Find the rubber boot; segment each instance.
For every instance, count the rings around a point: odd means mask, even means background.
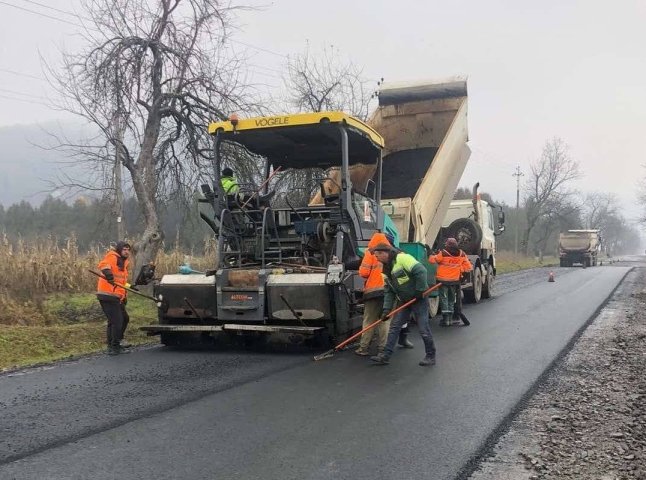
[[[451,325],[451,314],[447,313],[443,313],[442,315],[442,319],[439,324],[442,327],[447,327]]]
[[[118,355],[121,353],[121,349],[119,346],[109,345],[107,350],[107,354],[111,356]]]
[[[407,339],[408,333],[408,332],[402,329],[400,332],[398,341],[398,345],[402,348],[410,349],[414,348],[414,344]]]
[[[391,362],[389,362],[389,357],[382,353],[376,356],[371,357],[370,360],[376,364],[377,365],[387,365]]]
[[[421,366],[432,366],[436,364],[436,360],[435,356],[430,356],[428,355],[423,359],[419,362],[420,367]]]

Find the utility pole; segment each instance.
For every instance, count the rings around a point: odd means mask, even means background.
[[[515,233],[514,252],[516,256],[518,253],[518,241],[519,231],[520,217],[519,204],[520,182],[520,177],[524,175],[520,170],[520,166],[517,164],[516,172],[511,175],[515,176],[517,185],[516,192],[516,218]]]
[[[123,153],[122,148],[125,125],[125,121],[122,111],[119,110],[114,114],[113,121],[115,132],[115,157],[113,171],[113,178],[115,191],[114,206],[114,214],[116,219],[117,231],[117,241],[125,239],[125,226],[123,220],[123,198],[122,177]]]

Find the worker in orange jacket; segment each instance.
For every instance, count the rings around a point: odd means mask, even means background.
[[[384,233],[378,232],[371,237],[359,268],[359,274],[365,281],[363,296],[364,305],[363,324],[364,329],[369,325],[373,323],[381,317],[384,297],[384,281],[382,273],[382,265],[369,250],[381,243],[391,245]],[[359,347],[355,352],[357,355],[364,356],[370,355],[369,348],[371,342],[376,335],[378,346],[378,352],[382,353],[385,346],[390,325],[390,320],[383,322],[374,328],[362,334]]]
[[[110,250],[98,264],[98,269],[102,272],[103,278],[99,278],[97,286],[97,298],[108,320],[107,333],[108,355],[115,355],[124,352],[123,337],[129,321],[129,316],[126,310],[127,296],[127,291],[116,284],[130,287],[128,280],[128,272],[130,249],[130,244],[124,241],[119,241],[114,248]]]
[[[466,254],[459,247],[456,238],[448,238],[445,243],[445,248],[435,255],[431,255],[428,259],[430,263],[438,265],[436,276],[437,281],[443,283],[439,290],[440,306],[442,313],[442,319],[439,326],[450,326],[454,310],[454,306],[456,302],[460,287],[460,280],[463,273],[470,272],[473,267]]]

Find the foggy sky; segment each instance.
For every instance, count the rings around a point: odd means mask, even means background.
[[[546,140],[557,135],[570,145],[570,155],[579,161],[585,176],[577,185],[582,190],[617,192],[629,217],[637,214],[635,193],[637,180],[645,174],[642,136],[646,125],[646,28],[646,2],[634,0],[602,1],[553,1],[531,2],[516,0],[423,1],[401,0],[396,2],[331,0],[324,2],[286,0],[264,5],[263,9],[239,13],[240,28],[232,32],[232,40],[264,49],[233,45],[250,57],[252,79],[279,94],[286,55],[301,52],[309,41],[313,51],[330,44],[363,68],[365,77],[375,82],[383,76],[387,81],[414,80],[460,74],[468,76],[470,148],[474,151],[460,185],[481,181],[482,189],[510,204],[515,204],[515,179],[511,176],[517,163],[527,175],[529,162],[537,158]],[[56,65],[59,48],[73,49],[78,46],[77,27],[0,4],[0,126],[64,118],[62,114],[40,104],[51,93],[46,82],[25,75],[43,77],[41,58]],[[6,2],[73,22],[75,18],[20,0]],[[79,2],[71,0],[40,2],[70,12]],[[0,166],[9,159],[0,156]]]

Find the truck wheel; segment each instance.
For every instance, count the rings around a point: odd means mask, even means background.
[[[487,278],[483,286],[482,293],[482,298],[488,299],[492,297],[494,292],[495,280],[493,269],[492,265],[488,265],[487,270]]]
[[[456,239],[460,248],[468,254],[475,254],[479,253],[483,234],[480,226],[476,222],[469,218],[460,218],[452,222],[446,230],[444,236],[445,239],[451,237]]]
[[[566,266],[566,261],[564,259],[560,259],[560,267],[566,267],[567,265]]]
[[[464,292],[465,296],[465,300],[469,303],[477,303],[481,300],[482,292],[482,274],[480,268],[476,267],[473,274],[473,284],[472,289]]]
[[[428,301],[429,301],[429,316],[432,320],[438,313],[439,309],[439,296],[434,296],[436,297],[430,297]]]

